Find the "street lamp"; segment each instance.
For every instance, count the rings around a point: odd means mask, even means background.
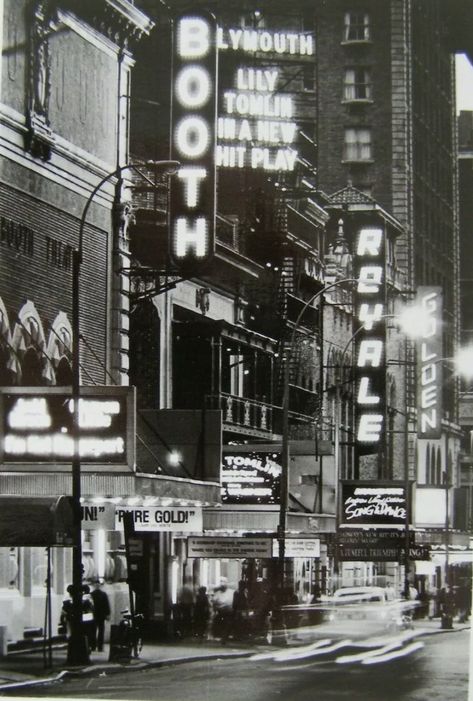
[[[139,170],[138,165],[164,168],[165,173],[170,174],[176,171],[180,162],[168,160],[166,161],[149,161],[138,164],[129,163],[118,167],[104,176],[90,193],[83,209],[78,231],[78,245],[72,255],[72,399],[73,406],[72,429],[73,444],[72,473],[73,530],[72,587],[71,632],[68,643],[67,662],[73,665],[81,665],[89,663],[89,653],[82,623],[82,551],[81,528],[81,469],[80,446],[80,356],[80,277],[83,254],[84,229],[89,208],[96,194],[107,181],[122,174],[126,169],[133,170],[153,186],[156,185]]]
[[[287,350],[284,367],[282,407],[282,456],[281,491],[278,532],[279,553],[278,562],[280,596],[283,603],[285,552],[285,537],[287,518],[290,456],[289,437],[289,410],[290,388],[290,359],[294,351],[296,333],[300,322],[308,307],[329,290],[343,284],[358,281],[354,278],[343,278],[326,286],[310,297],[299,312],[293,327],[289,346]]]

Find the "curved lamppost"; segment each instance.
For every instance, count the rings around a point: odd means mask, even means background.
[[[324,294],[330,290],[340,285],[357,281],[357,279],[347,277],[336,281],[326,286],[310,297],[299,312],[293,327],[290,342],[285,359],[283,382],[282,415],[282,454],[281,491],[278,532],[279,555],[278,560],[280,596],[283,603],[284,581],[285,549],[288,500],[290,453],[289,440],[289,413],[290,385],[290,360],[294,351],[296,334],[302,318],[308,307]]]
[[[79,414],[80,394],[80,277],[83,258],[83,249],[84,229],[89,209],[96,194],[106,182],[115,177],[119,178],[124,170],[133,170],[154,187],[157,185],[138,169],[138,165],[164,169],[169,175],[177,170],[180,162],[169,160],[163,161],[148,161],[140,163],[128,163],[118,167],[104,176],[94,188],[88,197],[83,209],[79,225],[78,244],[72,255],[72,389],[73,411],[72,429],[73,443],[72,474],[73,528],[72,583],[73,588],[72,597],[71,634],[69,638],[67,660],[69,664],[83,665],[89,662],[88,648],[82,622],[82,552],[81,529],[81,469],[80,446],[80,421]]]

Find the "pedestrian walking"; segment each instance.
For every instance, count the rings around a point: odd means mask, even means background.
[[[194,601],[194,593],[190,583],[189,579],[186,579],[178,594],[177,601],[178,625],[178,631],[181,637],[189,636],[192,632],[192,624]]]
[[[108,594],[103,590],[101,581],[96,581],[91,596],[93,603],[93,613],[95,629],[92,650],[97,649],[99,652],[103,650],[105,627],[105,622],[109,620],[111,611]]]
[[[213,608],[214,612],[213,629],[213,633],[216,637],[220,637],[224,643],[227,641],[231,631],[233,620],[233,600],[234,590],[228,587],[228,581],[226,577],[222,577],[220,586],[215,589],[213,597]]]
[[[94,610],[93,600],[90,594],[90,587],[87,585],[83,585],[82,590],[82,618],[83,628],[88,644],[89,650],[95,650],[95,633]]]
[[[256,581],[250,602],[251,607],[254,611],[254,622],[255,628],[254,632],[257,637],[261,637],[268,639],[271,624],[270,623],[272,607],[272,599],[268,584],[263,578],[258,577]]]
[[[204,586],[200,586],[197,593],[194,606],[194,615],[193,617],[194,633],[199,638],[204,639],[207,634],[208,623],[210,618],[211,609],[208,595],[207,594],[207,588]]]
[[[241,579],[238,584],[238,589],[234,592],[232,605],[234,624],[234,634],[237,639],[245,638],[248,634],[248,611],[249,607],[246,583]]]
[[[70,637],[71,633],[71,624],[73,613],[73,601],[72,597],[74,589],[73,585],[71,583],[67,588],[68,598],[63,600],[61,612],[60,617],[60,629],[66,633],[67,637]]]

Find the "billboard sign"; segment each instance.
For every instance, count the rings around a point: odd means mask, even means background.
[[[405,486],[397,483],[383,484],[369,482],[365,484],[349,482],[343,482],[342,487],[342,501],[340,522],[347,525],[389,526],[400,525],[405,525],[407,517],[407,504]]]
[[[116,506],[116,530],[123,530],[123,526],[125,514],[131,513],[135,532],[147,531],[154,532],[202,532],[202,507],[156,507],[152,506],[146,507],[136,506]]]
[[[217,101],[216,95],[217,67],[216,26],[214,18],[209,14],[182,15],[175,20],[174,65],[172,85],[172,125],[171,146],[172,157],[180,163],[171,188],[170,215],[170,237],[169,254],[172,261],[180,269],[194,271],[208,264],[214,254],[216,205],[215,157]]]
[[[217,31],[218,47],[223,60],[229,67],[226,84],[220,91],[220,105],[217,131],[216,166],[224,168],[271,172],[289,172],[294,170],[299,154],[296,146],[299,136],[299,128],[295,120],[297,108],[295,95],[285,91],[285,87],[289,84],[287,68],[293,60],[314,61],[315,49],[314,37],[308,32],[280,31],[219,27]]]
[[[416,340],[417,344],[418,376],[417,391],[418,438],[436,439],[441,437],[442,389],[442,365],[441,360],[443,356],[442,327],[442,287],[421,286],[417,290],[416,305],[422,312],[422,322],[419,326],[419,335]]]
[[[320,539],[310,538],[291,538],[284,538],[284,555],[288,558],[320,558]],[[273,557],[279,557],[279,540],[273,538]]]
[[[0,443],[0,462],[13,463],[63,463],[72,459],[74,451],[73,424],[73,401],[70,388],[58,387],[14,387],[0,389],[0,412],[2,428],[2,437]],[[128,464],[131,468],[134,463],[135,422],[134,399],[134,389],[129,387],[81,387],[79,405],[79,449],[81,462],[96,464]]]
[[[188,558],[193,558],[197,557],[204,558],[271,558],[271,538],[233,537],[205,537],[189,537],[187,540],[187,554]]]
[[[338,539],[339,545],[339,559],[342,561],[399,561],[405,548],[405,542],[406,536],[404,530],[388,529],[365,530],[349,528],[340,530]],[[415,534],[411,531],[409,535],[410,546],[414,547],[414,542]]]
[[[280,504],[281,476],[281,452],[266,451],[236,452],[224,453],[222,457],[221,474],[221,496],[223,504]]]

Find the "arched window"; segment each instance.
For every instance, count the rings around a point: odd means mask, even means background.
[[[47,348],[47,355],[51,360],[55,375],[55,384],[58,386],[68,386],[72,384],[72,328],[68,318],[64,312],[60,312],[56,317],[50,327],[50,331]]]
[[[21,370],[21,384],[25,386],[37,386],[54,383],[54,371],[47,353],[43,328],[41,320],[34,304],[29,299],[19,311],[12,338],[12,346],[18,357]]]

